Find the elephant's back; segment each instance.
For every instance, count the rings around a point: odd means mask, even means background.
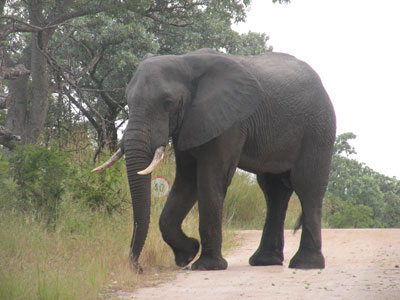
[[[331,142],[335,135],[336,123],[334,109],[318,75],[309,65],[289,55],[280,53],[268,53],[264,55],[251,57],[243,57],[241,62],[256,78],[264,89],[265,95],[265,101],[258,108],[247,124],[249,128],[250,136],[256,136],[258,131],[266,132],[261,139],[264,140],[261,144],[273,145],[274,152],[278,156],[289,148],[293,150],[292,154],[285,156],[294,158],[299,149],[303,137],[309,136],[319,144],[318,140]]]
[[[320,79],[317,73],[306,63],[288,54],[271,52],[263,55],[246,57],[241,57],[240,61],[244,67],[254,75],[268,93],[274,92],[279,93],[293,89],[298,90],[301,85],[303,89],[319,87],[323,87]]]
[[[255,77],[264,89],[265,97],[264,105],[259,109],[274,112],[278,112],[281,121],[289,121],[281,116],[285,116],[300,125],[321,126],[319,125],[312,125],[313,119],[319,123],[321,118],[334,124],[334,111],[329,97],[317,73],[306,63],[290,55],[281,53],[275,53],[271,52],[263,55],[250,57],[243,57],[241,62]],[[274,116],[269,117],[274,118]]]

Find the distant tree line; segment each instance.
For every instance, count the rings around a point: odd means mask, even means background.
[[[350,140],[355,139],[356,135],[353,133],[345,133],[338,136],[335,145],[328,189],[326,197],[325,208],[325,221],[331,227],[347,228],[356,227],[400,227],[400,181],[393,177],[389,177],[374,171],[363,163],[351,158],[351,155],[356,153],[355,149],[350,144]]]

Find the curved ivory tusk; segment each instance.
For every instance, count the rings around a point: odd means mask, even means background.
[[[94,173],[103,171],[114,164],[121,158],[123,154],[121,150],[121,148],[119,148],[117,152],[113,154],[113,156],[102,165],[92,170],[91,172]]]
[[[151,173],[157,166],[164,156],[164,151],[165,147],[161,146],[156,149],[153,160],[147,168],[143,170],[138,172],[137,174],[142,175],[146,175]]]

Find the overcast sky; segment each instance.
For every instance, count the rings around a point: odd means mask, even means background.
[[[351,131],[358,135],[352,144],[358,153],[354,158],[365,163],[375,170],[389,176],[400,177],[400,0],[379,1],[375,0],[292,0],[289,5],[272,4],[272,0],[253,0],[246,23],[233,28],[238,31],[245,33],[249,31],[264,32],[271,37],[269,44],[273,46],[274,51],[288,53],[310,64],[319,74],[336,110],[338,134]]]

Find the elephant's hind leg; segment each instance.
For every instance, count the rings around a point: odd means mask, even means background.
[[[322,204],[328,182],[331,154],[331,147],[322,145],[318,145],[317,141],[312,142],[304,149],[300,159],[291,173],[291,179],[294,189],[300,200],[302,208],[302,231],[300,245],[297,252],[290,262],[289,267],[303,269],[321,269],[325,267],[325,260],[321,250],[321,232]]]
[[[267,215],[260,244],[256,252],[250,257],[249,261],[250,265],[256,266],[275,265],[282,265],[284,257],[283,258],[284,236],[284,222],[289,200],[293,190],[290,186],[289,181],[289,172],[281,174],[268,174],[268,173],[257,176],[257,180],[265,196],[267,204]]]
[[[178,266],[183,267],[189,264],[195,257],[199,250],[199,242],[195,239],[186,236],[181,227],[183,220],[196,202],[197,200],[196,175],[196,163],[192,158],[184,154],[176,152],[176,160],[177,164],[176,173],[176,177],[171,191],[161,215],[159,223],[160,229],[164,240],[173,250],[175,257],[175,261]]]

